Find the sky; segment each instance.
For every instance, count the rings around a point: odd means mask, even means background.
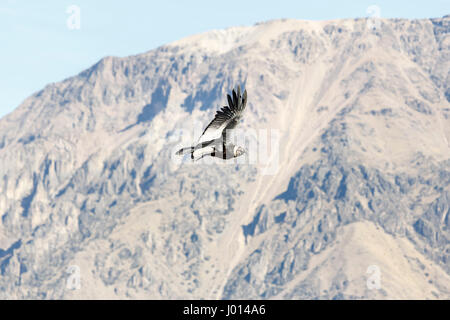
[[[228,0],[224,1],[204,0],[177,1],[173,0],[146,1],[138,0],[117,1],[91,0],[42,0],[38,1],[24,0],[0,0],[0,117],[12,111],[30,95],[52,82],[57,82],[74,75],[89,67],[105,56],[125,56],[138,54],[187,36],[215,29],[221,29],[233,26],[245,26],[268,20],[286,18],[312,20],[325,20],[345,18],[367,17],[377,14],[383,18],[422,18],[441,17],[450,13],[450,0],[392,0],[388,1],[374,0],[370,1],[362,0],[313,0],[272,1],[260,0]],[[368,8],[374,5],[379,9],[376,13]]]

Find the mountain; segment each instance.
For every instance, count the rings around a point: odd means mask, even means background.
[[[417,20],[385,19],[374,21],[363,19],[327,21],[276,20],[247,27],[235,27],[192,36],[138,55],[121,58],[108,56],[78,75],[48,86],[28,98],[14,111],[0,120],[0,299],[176,299],[450,299],[450,88],[450,16],[441,18]],[[216,159],[194,163],[173,156],[177,148],[194,142],[220,106],[226,105],[226,94],[239,83],[248,90],[247,110],[236,136],[245,135],[250,150],[243,161],[226,162]]]

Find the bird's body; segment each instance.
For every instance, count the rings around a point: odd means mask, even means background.
[[[240,153],[242,148],[237,146],[232,143],[223,144],[221,141],[214,141],[205,147],[196,149],[195,148],[191,155],[191,158],[196,160],[200,159],[205,156],[210,156],[215,157],[226,160],[234,158],[242,154]]]
[[[179,155],[190,153],[193,160],[197,160],[207,156],[217,157],[225,160],[235,158],[245,153],[245,150],[241,147],[235,145],[227,139],[227,134],[230,130],[235,128],[238,124],[241,118],[247,102],[247,93],[246,89],[241,97],[241,93],[240,86],[238,86],[237,93],[233,88],[232,95],[233,96],[227,95],[229,105],[223,107],[217,111],[215,117],[205,129],[196,146],[181,149],[176,153]]]

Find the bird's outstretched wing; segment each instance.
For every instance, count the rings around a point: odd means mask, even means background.
[[[199,143],[210,141],[220,138],[225,131],[223,130],[234,128],[239,122],[243,114],[247,101],[247,93],[246,89],[241,96],[241,90],[239,85],[236,92],[233,88],[232,95],[233,96],[227,95],[228,102],[228,106],[225,106],[216,112],[215,118],[211,121],[204,131],[202,135],[199,140]]]

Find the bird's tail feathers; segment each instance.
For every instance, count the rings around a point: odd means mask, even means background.
[[[181,149],[176,152],[176,155],[179,155],[190,154],[194,152],[194,147],[186,147]]]

